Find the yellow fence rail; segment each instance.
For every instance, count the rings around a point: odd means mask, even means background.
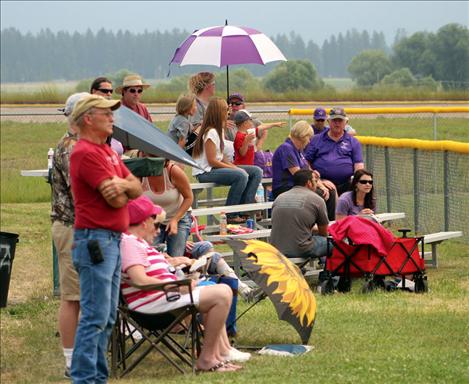
[[[383,137],[357,136],[357,139],[364,145],[370,145],[386,147],[403,148],[408,148],[432,151],[448,151],[469,154],[469,143],[458,142],[447,140],[436,141],[413,139],[398,139]]]
[[[423,107],[397,107],[375,108],[346,108],[346,112],[351,115],[384,114],[401,114],[424,113],[438,114],[439,113],[469,113],[469,107],[462,106],[440,107],[425,106]],[[295,109],[297,108],[288,110],[289,115],[309,116],[313,115],[314,109]],[[330,113],[330,109],[326,109],[326,113]]]

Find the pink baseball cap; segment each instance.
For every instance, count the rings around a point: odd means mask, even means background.
[[[158,216],[163,213],[163,208],[157,205],[154,205],[152,201],[145,195],[141,195],[141,196],[128,202],[127,207],[129,214],[129,224],[132,225],[140,224],[148,218],[153,215]]]

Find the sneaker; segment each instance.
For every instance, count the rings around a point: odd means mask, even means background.
[[[264,292],[263,292],[261,288],[250,288],[239,292],[244,300],[248,303],[253,303],[251,302],[259,301],[266,296]]]
[[[233,347],[231,347],[228,355],[224,356],[225,359],[230,361],[237,362],[244,362],[248,361],[251,357],[251,354],[247,352],[242,352]]]
[[[69,379],[71,379],[71,376],[70,367],[67,367],[66,365],[64,373],[64,378]]]

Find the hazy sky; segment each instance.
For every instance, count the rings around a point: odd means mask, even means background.
[[[294,31],[307,40],[311,39],[320,45],[331,35],[351,29],[384,31],[387,43],[391,44],[398,28],[404,28],[408,34],[422,30],[433,31],[450,22],[456,22],[467,26],[469,22],[469,1],[287,1],[171,1],[7,1],[1,0],[1,28],[14,27],[24,32],[29,31],[35,33],[44,28],[48,28],[55,32],[61,30],[82,32],[89,28],[94,31],[103,28],[114,31],[121,29],[136,32],[160,30],[185,29],[191,32],[204,27],[224,24],[226,18],[231,25],[247,26],[257,29],[270,36]]]

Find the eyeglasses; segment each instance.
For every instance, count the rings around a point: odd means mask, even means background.
[[[326,121],[324,120],[326,119],[315,119],[315,121],[322,122]]]
[[[105,112],[101,112],[99,113],[95,111],[89,113],[92,115],[102,115],[107,117],[111,117],[113,116],[113,112],[111,111]]]
[[[358,181],[360,184],[364,184],[362,185],[368,184],[373,185],[373,180],[360,180]]]
[[[99,88],[96,90],[102,93],[108,94],[112,94],[113,93],[113,89],[107,89]]]
[[[231,102],[230,105],[235,106],[240,106],[244,103],[242,102]]]
[[[143,92],[143,89],[139,88],[140,89],[130,88],[127,90],[131,93],[139,93],[139,94]]]
[[[155,229],[158,230],[160,226],[160,223],[159,222],[155,222],[154,225]],[[151,215],[151,218],[155,221],[157,219],[157,215]]]

